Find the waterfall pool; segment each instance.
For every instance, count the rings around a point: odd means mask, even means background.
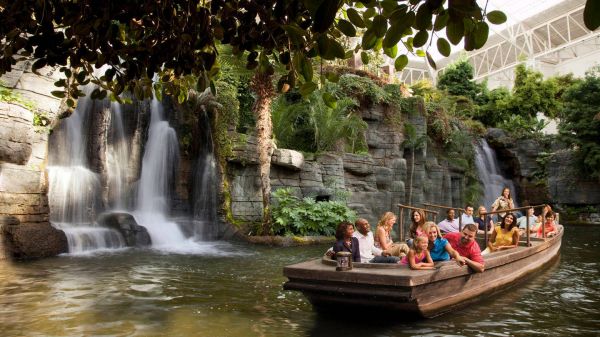
[[[369,336],[452,335],[456,336],[507,335],[598,335],[600,325],[600,259],[600,233],[596,228],[567,226],[559,262],[531,280],[516,286],[498,296],[438,318],[407,322],[400,317],[396,320],[375,321],[361,317],[359,312],[356,317],[317,314],[301,293],[281,290],[285,279],[282,275],[282,266],[320,256],[327,246],[275,248],[223,242],[200,243],[193,251],[183,249],[178,253],[147,249],[122,249],[83,255],[67,255],[35,261],[21,262],[0,261],[0,330],[3,336],[312,336],[324,335]]]

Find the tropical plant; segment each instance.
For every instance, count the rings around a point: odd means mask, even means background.
[[[314,198],[306,197],[301,199],[294,195],[292,188],[282,188],[273,192],[274,203],[272,212],[273,222],[273,234],[280,235],[334,235],[337,225],[343,221],[349,221],[353,222],[357,217],[356,212],[347,207],[344,200],[323,201],[317,202]]]
[[[559,103],[557,99],[558,87],[556,82],[552,80],[544,80],[543,76],[540,72],[529,69],[523,64],[519,64],[515,70],[515,78],[511,103],[511,108],[512,112],[525,118],[535,118],[538,112],[544,113],[546,116],[555,117],[559,109]]]
[[[506,120],[513,114],[512,109],[512,96],[509,90],[503,87],[491,90],[487,94],[486,103],[479,105],[474,117],[475,119],[480,121],[485,125],[491,127],[495,127],[505,120]]]
[[[460,59],[459,61],[448,66],[438,77],[437,88],[442,90],[446,90],[449,94],[456,96],[463,96],[474,100],[481,94],[482,90],[481,86],[473,80],[474,72],[472,65],[465,59]]]
[[[283,95],[274,101],[272,108],[272,113],[274,132],[279,146],[309,152],[317,152],[343,150],[350,152],[362,151],[366,149],[366,142],[363,135],[368,126],[355,111],[357,104],[354,99],[342,96],[337,98],[334,105],[329,107],[323,99],[322,92],[330,92],[336,95],[341,94],[335,85],[329,85],[323,90],[318,90],[311,94],[307,100],[303,100],[294,93]],[[339,146],[345,146],[344,150]]]
[[[561,114],[563,117],[559,125],[560,136],[563,141],[574,148],[576,155],[576,165],[584,172],[600,180],[600,113],[598,108],[600,105],[600,68],[597,67],[586,73],[585,80],[570,87],[563,95],[564,101],[564,106]]]

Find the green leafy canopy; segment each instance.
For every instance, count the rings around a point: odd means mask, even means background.
[[[25,57],[32,57],[34,71],[46,66],[63,66],[65,81],[56,83],[70,100],[81,96],[78,86],[92,81],[101,87],[93,94],[95,98],[106,97],[109,90],[117,101],[122,91],[131,91],[139,98],[152,96],[156,88],[185,101],[190,85],[201,91],[209,87],[215,91],[214,80],[220,71],[216,43],[230,45],[234,54],[246,56],[246,68],[263,73],[274,74],[274,64],[282,64],[287,71],[279,77],[283,87],[301,87],[308,96],[317,86],[306,66],[318,57],[325,60],[343,59],[352,54],[339,43],[342,36],[362,36],[362,50],[386,48],[391,54],[395,54],[391,49],[398,43],[408,44],[417,29],[416,43],[427,43],[426,37],[445,27],[459,27],[462,22],[473,22],[471,30],[452,29],[451,43],[457,43],[465,36],[465,48],[473,36],[481,44],[485,21],[500,22],[501,15],[492,11],[486,16],[476,2],[453,1],[446,4],[440,0],[416,1],[412,2],[383,0],[359,1],[344,0],[238,1],[215,0],[196,3],[180,0],[111,1],[87,0],[68,2],[57,0],[36,1],[16,0],[0,0],[0,75],[12,70],[17,61]],[[397,68],[403,68],[406,55],[398,55]],[[443,42],[440,48],[443,55],[448,53],[447,46]],[[429,56],[428,63],[436,65]]]

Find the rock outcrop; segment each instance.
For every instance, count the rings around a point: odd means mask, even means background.
[[[114,212],[110,213],[104,213],[99,215],[97,221],[101,226],[115,229],[115,230],[119,231],[124,238],[127,246],[132,247],[143,247],[151,245],[152,242],[149,234],[146,228],[137,224],[134,217],[131,214],[122,212]]]
[[[0,235],[3,242],[1,247],[0,258],[33,258],[51,256],[67,251],[66,235],[49,224],[49,211],[47,195],[47,179],[45,171],[48,137],[47,130],[35,130],[33,123],[34,113],[16,103],[0,102],[0,217],[5,218]],[[57,73],[51,67],[39,70],[48,76],[40,76],[32,73],[27,61],[18,65],[15,70],[2,76],[1,81],[23,100],[30,101],[36,108],[35,112],[50,119],[56,118],[61,102],[50,95],[50,91],[55,90],[53,84]]]
[[[66,236],[64,232],[53,227],[48,222],[34,223],[20,223],[17,218],[9,216],[0,216],[0,237],[2,241],[0,245],[2,252],[0,252],[0,258],[29,259],[54,256],[68,251],[68,245]]]

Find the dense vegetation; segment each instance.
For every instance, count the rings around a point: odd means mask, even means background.
[[[281,188],[272,193],[275,202],[272,213],[274,221],[273,226],[273,233],[279,235],[327,235],[331,236],[335,234],[336,226],[343,221],[355,221],[357,217],[356,212],[350,209],[346,205],[346,196],[339,192],[334,200],[317,202],[314,198],[306,197],[301,199],[297,197],[292,189],[288,188]]]
[[[560,134],[562,139],[569,145],[575,149],[577,161],[576,164],[584,173],[596,178],[600,181],[600,72],[600,68],[597,67],[587,73],[585,79],[577,82],[567,89],[563,96],[563,109],[561,113],[562,119],[560,126]]]

